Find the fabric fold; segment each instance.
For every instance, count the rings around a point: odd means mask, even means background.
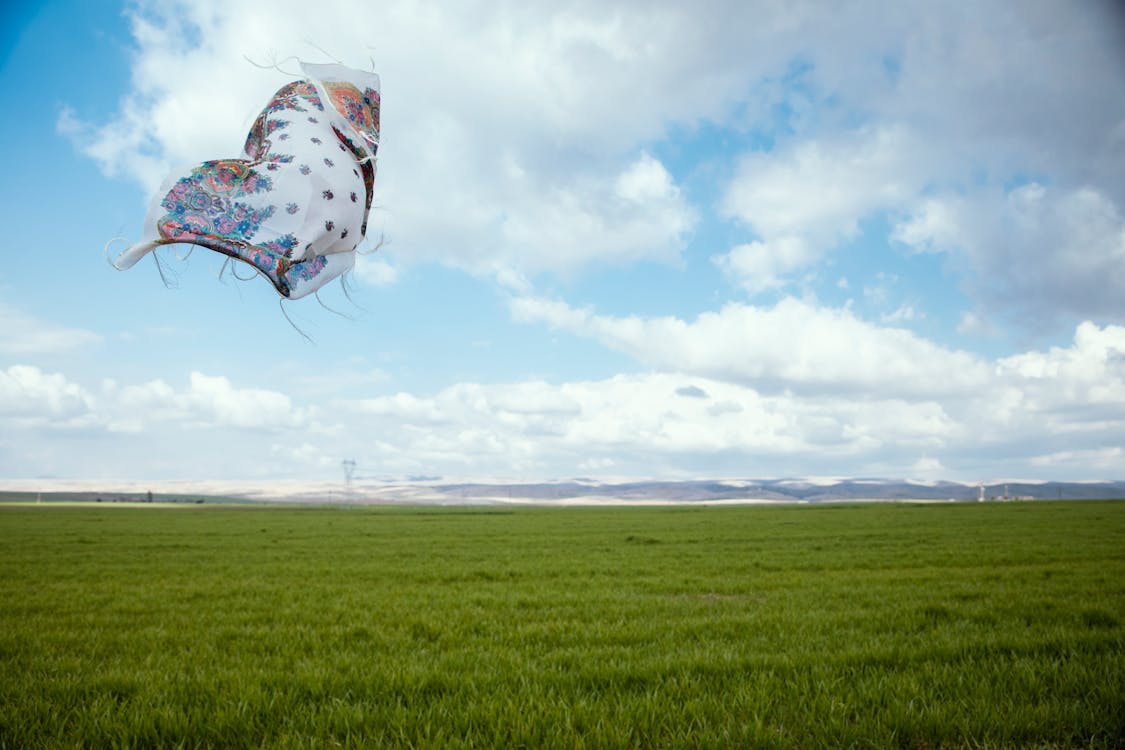
[[[186,243],[198,245],[249,264],[270,281],[281,295],[294,300],[311,294],[352,268],[356,249],[365,238],[372,200],[379,135],[380,77],[338,65],[301,64],[304,80],[290,82],[277,91],[254,121],[239,158],[217,159],[171,173],[162,185],[147,214],[142,240],[123,251],[113,264],[123,270],[163,244]]]

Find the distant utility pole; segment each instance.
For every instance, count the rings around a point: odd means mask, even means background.
[[[346,487],[350,489],[356,465],[355,461],[351,459],[346,459],[341,462],[341,464],[344,474]]]

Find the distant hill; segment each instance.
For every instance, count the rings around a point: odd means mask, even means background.
[[[479,499],[501,499],[505,498],[544,501],[570,501],[593,498],[638,502],[693,502],[755,500],[808,503],[871,500],[935,500],[978,501],[981,488],[975,484],[944,481],[922,483],[901,480],[867,479],[816,480],[802,479],[763,479],[759,480],[707,480],[604,483],[590,480],[549,483],[434,483],[430,488],[450,498]],[[1125,498],[1125,481],[1100,482],[1013,482],[984,485],[985,499],[1098,499]]]
[[[56,501],[87,502],[187,502],[277,502],[323,504],[477,505],[514,503],[552,505],[698,503],[813,503],[915,501],[976,501],[980,495],[979,485],[949,481],[921,482],[875,478],[806,478],[657,481],[608,481],[585,478],[533,482],[481,481],[454,481],[432,476],[400,478],[392,477],[356,478],[349,486],[340,481],[168,481],[0,480],[0,502]],[[983,485],[985,499],[1125,499],[1125,481],[1081,482],[1000,482]]]

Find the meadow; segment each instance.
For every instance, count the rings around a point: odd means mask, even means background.
[[[0,511],[0,748],[299,747],[690,747],[1117,748],[1125,746],[1125,502],[1073,502],[795,507],[495,508],[64,507],[9,504]]]

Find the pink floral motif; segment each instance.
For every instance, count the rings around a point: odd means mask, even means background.
[[[287,110],[302,112],[308,111],[301,105],[306,101],[317,109],[323,111],[323,105],[313,84],[303,81],[294,81],[284,86],[276,93],[267,106],[265,112],[272,113]]]
[[[235,199],[272,189],[269,178],[251,169],[246,162],[239,160],[216,160],[203,163],[188,176],[179,180],[166,195],[161,204],[168,213],[159,223],[161,234],[166,238],[178,241],[189,241],[195,235],[213,235],[224,238],[247,241],[257,232],[262,223],[273,214],[274,207],[270,205],[257,209]]]
[[[271,241],[264,243],[263,247],[275,254],[283,256],[287,258],[291,257],[293,249],[297,246],[298,242],[297,238],[292,234],[285,234]]]
[[[245,247],[240,255],[243,259],[250,263],[269,276],[276,277],[279,265],[279,255],[254,245],[250,245]]]
[[[285,277],[287,282],[291,279],[306,281],[310,280],[321,273],[324,269],[327,263],[327,258],[323,255],[318,255],[309,260],[293,263],[285,273]],[[289,282],[291,287],[293,282]]]

